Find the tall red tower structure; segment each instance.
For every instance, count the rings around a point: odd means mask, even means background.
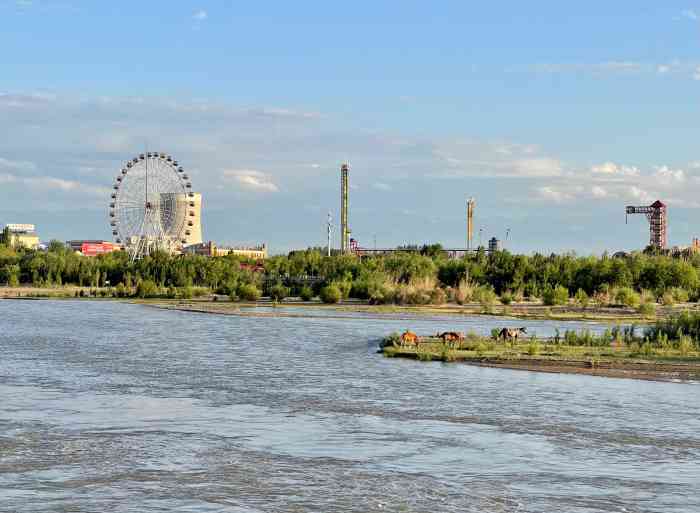
[[[658,249],[665,249],[667,245],[667,206],[659,200],[648,206],[626,206],[626,215],[635,214],[645,214],[648,220],[650,227],[650,245]]]

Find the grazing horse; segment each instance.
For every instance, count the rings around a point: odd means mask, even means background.
[[[459,332],[443,332],[437,334],[437,338],[442,339],[443,343],[447,344],[451,343],[450,345],[456,345],[460,342],[464,340],[464,334]]]
[[[406,330],[400,337],[402,346],[411,345],[417,346],[420,342],[420,338],[414,333],[408,330]]]
[[[498,337],[499,339],[517,341],[521,334],[527,334],[526,327],[522,327],[520,328],[503,328],[500,332]]]

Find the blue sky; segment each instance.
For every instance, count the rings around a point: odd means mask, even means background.
[[[43,238],[108,238],[107,193],[120,164],[147,146],[172,153],[190,170],[195,187],[204,194],[204,236],[223,243],[267,242],[275,252],[322,243],[326,211],[338,212],[338,163],[347,158],[351,163],[351,226],[360,243],[386,245],[429,241],[457,247],[464,243],[464,201],[469,195],[477,198],[477,224],[486,236],[502,236],[511,228],[510,249],[523,252],[574,250],[583,254],[642,247],[648,238],[644,219],[636,218],[624,225],[624,206],[662,199],[670,205],[669,243],[683,245],[699,234],[695,221],[699,212],[700,160],[697,149],[700,76],[700,3],[686,2],[409,2],[80,2],[68,0],[0,0],[0,222],[35,222]]]

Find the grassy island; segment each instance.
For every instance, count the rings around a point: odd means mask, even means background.
[[[381,343],[381,351],[385,356],[411,358],[423,361],[464,362],[485,366],[552,372],[584,373],[602,376],[657,380],[700,380],[700,314],[686,312],[647,327],[638,333],[635,326],[609,329],[597,336],[589,331],[577,332],[568,330],[553,337],[543,338],[532,335],[519,340],[505,340],[498,337],[498,329],[489,337],[471,333],[458,340],[446,341],[436,336],[418,337],[417,341],[396,333],[387,336]]]

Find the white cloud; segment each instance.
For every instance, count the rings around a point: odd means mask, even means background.
[[[698,20],[699,18],[698,14],[695,10],[691,9],[687,9],[682,12],[682,16],[688,19],[693,20]]]
[[[626,196],[632,199],[637,200],[642,203],[651,203],[653,200],[651,194],[644,190],[636,186],[630,186],[626,191]]]
[[[43,189],[54,190],[65,192],[77,192],[97,196],[102,196],[108,199],[109,189],[105,187],[98,187],[86,184],[81,182],[46,176],[23,179],[23,182],[30,187]]]
[[[75,193],[85,194],[93,196],[101,196],[107,199],[109,194],[109,189],[105,187],[101,187],[87,184],[78,181],[70,180],[47,176],[25,177],[18,176],[6,173],[7,174],[0,174],[0,183],[8,183],[19,184],[31,189]]]
[[[518,160],[513,164],[517,174],[521,176],[532,177],[548,177],[561,175],[562,167],[560,160],[544,157],[543,158],[525,159]]]
[[[598,198],[605,198],[609,195],[608,191],[604,188],[600,186],[596,185],[591,188],[591,193],[593,197]]]
[[[193,19],[200,22],[205,20],[209,17],[207,11],[200,9],[193,14]]]
[[[233,179],[245,188],[262,192],[278,192],[279,188],[276,184],[272,182],[270,177],[266,174],[255,170],[225,170],[221,175],[226,179]]]
[[[606,61],[595,63],[551,63],[539,64],[529,67],[530,71],[542,73],[593,73],[597,74],[604,73],[634,73],[648,71],[650,66],[646,63],[633,61]]]
[[[692,76],[694,80],[700,80],[700,66],[697,66],[694,70]]]
[[[447,142],[439,142],[433,145],[432,156],[444,165],[444,170],[433,175],[444,178],[458,178],[468,176],[501,177],[517,177],[526,178],[559,176],[562,172],[562,164],[558,159],[548,156],[538,154],[538,149],[535,145],[514,144],[495,142],[471,140],[458,140]]]
[[[620,165],[609,161],[602,164],[592,166],[591,171],[593,174],[610,176],[619,176],[626,177],[639,176],[640,172],[637,167]]]
[[[672,185],[685,182],[686,178],[685,172],[680,169],[674,170],[666,166],[657,167],[653,176],[654,178],[664,185]]]
[[[556,203],[561,203],[565,201],[570,201],[574,199],[573,195],[551,186],[544,186],[536,189],[536,192],[541,199],[555,202]]]

